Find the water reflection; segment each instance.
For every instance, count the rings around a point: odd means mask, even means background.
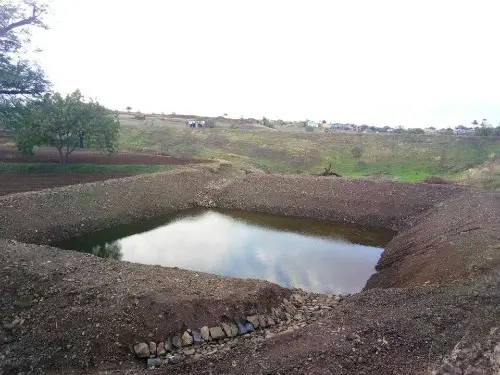
[[[64,248],[82,249],[100,256],[107,256],[132,262],[170,266],[236,277],[264,279],[288,287],[299,287],[310,291],[334,293],[350,293],[359,291],[372,273],[382,251],[380,247],[350,243],[342,238],[358,238],[363,243],[363,236],[355,236],[345,225],[338,238],[332,238],[332,233],[328,232],[328,236],[308,235],[263,227],[256,225],[257,219],[253,217],[252,224],[242,219],[215,212],[205,212],[193,216],[183,217],[152,230],[141,233],[125,236],[113,242],[103,241],[107,233],[100,233],[94,240],[91,236],[77,246],[77,242],[65,244]],[[365,234],[372,244],[380,235],[375,236],[365,229]],[[328,227],[330,232],[334,226],[330,223]],[[387,238],[387,232],[382,237]]]
[[[121,245],[120,241],[115,241],[117,242],[99,244],[92,246],[89,252],[94,255],[105,258],[109,258],[117,260],[121,260],[122,258]]]

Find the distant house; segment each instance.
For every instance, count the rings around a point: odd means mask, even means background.
[[[462,125],[458,125],[460,126],[455,127],[455,134],[459,135],[463,135],[472,134],[474,133],[474,129],[473,128],[469,128]]]
[[[317,128],[321,126],[322,125],[318,122],[313,121],[309,120],[308,120],[306,124],[306,126],[311,127]]]

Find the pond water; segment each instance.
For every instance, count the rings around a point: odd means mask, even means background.
[[[283,217],[257,213],[233,211],[188,211],[177,215],[116,227],[58,243],[58,247],[88,252],[104,257],[109,257],[131,262],[177,267],[186,269],[242,278],[264,279],[288,287],[299,287],[309,291],[325,293],[353,293],[361,290],[371,275],[384,247],[394,235],[392,231],[367,229],[359,226],[334,224],[330,222],[292,217]]]

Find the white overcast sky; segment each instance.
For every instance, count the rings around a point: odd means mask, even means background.
[[[33,41],[44,50],[37,56],[58,91],[67,93],[77,88],[113,109],[123,109],[130,104],[134,110],[197,114],[279,118],[287,120],[309,119],[386,125],[425,126],[452,126],[486,118],[495,125],[500,121],[500,49],[500,1],[418,0],[337,1],[333,0],[209,0],[53,0],[49,31],[37,31]]]

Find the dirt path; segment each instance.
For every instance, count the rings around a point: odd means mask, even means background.
[[[114,179],[123,177],[132,176],[133,174],[114,173],[110,174],[102,173],[78,173],[56,174],[36,174],[14,173],[6,173],[0,172],[0,196],[15,193],[40,190],[50,188],[69,185]]]
[[[0,196],[14,193],[40,190],[50,188],[119,178],[135,175],[133,173],[27,173],[0,172]],[[177,158],[153,154],[126,152],[116,155],[108,156],[92,150],[75,150],[70,159],[70,164],[122,165],[169,165],[176,166],[201,163],[206,161],[197,159]],[[15,147],[0,146],[0,163],[58,163],[58,155],[56,150],[52,148],[37,148],[33,156],[22,155]]]
[[[93,150],[75,150],[71,155],[69,160],[71,164],[88,164],[111,165],[182,165],[205,162],[205,160],[184,158],[177,158],[168,156],[153,154],[129,152],[125,152],[114,155],[108,156]],[[0,162],[23,163],[58,163],[59,161],[57,152],[55,148],[36,148],[33,156],[22,155],[16,148],[5,146],[0,146]]]

